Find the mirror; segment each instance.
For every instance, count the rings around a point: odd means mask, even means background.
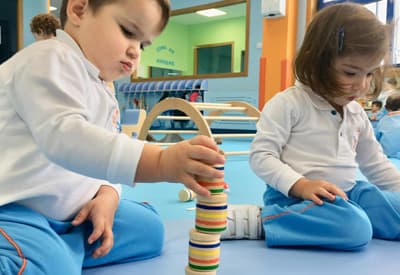
[[[142,81],[207,78],[236,77],[247,76],[248,66],[248,33],[250,4],[248,0],[226,0],[209,4],[201,5],[183,9],[173,10],[168,24],[163,32],[153,43],[142,52],[141,62],[131,81]],[[217,9],[225,13],[224,15],[209,17],[200,15],[195,12],[210,9]]]

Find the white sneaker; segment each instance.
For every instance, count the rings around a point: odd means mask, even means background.
[[[221,234],[221,240],[236,239],[264,239],[264,232],[261,220],[261,207],[254,205],[228,205],[227,225],[227,229]]]

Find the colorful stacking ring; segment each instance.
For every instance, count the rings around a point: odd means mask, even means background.
[[[188,265],[185,270],[185,275],[217,275],[217,274],[216,270],[206,271],[198,271],[192,270]]]
[[[209,190],[211,194],[215,194],[224,192],[224,190],[225,182],[219,178],[217,182],[216,180],[215,182],[209,179],[205,179],[204,181],[199,179],[198,183]]]
[[[217,234],[222,232],[226,230],[227,220],[227,196],[224,192],[219,194],[216,194],[209,197],[198,196],[198,200],[196,206],[196,213],[195,228],[200,232],[212,234]]]
[[[210,271],[218,269],[220,258],[220,242],[219,235],[215,235],[205,234],[195,231],[197,230],[192,229],[190,233],[189,250],[189,268],[195,271]]]

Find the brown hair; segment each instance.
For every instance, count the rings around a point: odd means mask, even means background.
[[[39,14],[33,17],[30,23],[30,29],[32,33],[48,35],[48,36],[52,35],[56,36],[56,29],[60,29],[61,27],[59,19],[55,16],[49,13],[44,13],[46,14]]]
[[[336,79],[336,74],[334,65],[337,57],[344,57],[352,55],[365,55],[375,60],[379,59],[383,59],[389,50],[389,26],[381,23],[375,15],[363,6],[359,4],[349,3],[342,3],[329,6],[318,12],[309,25],[302,45],[296,57],[294,70],[297,79],[304,84],[310,87],[316,93],[324,97],[331,98],[343,95],[343,91]],[[381,90],[382,80],[382,72],[379,68],[374,74],[372,82],[372,95],[377,96]]]
[[[170,1],[168,0],[155,0],[160,6],[162,10],[162,19],[160,25],[160,31],[164,29],[168,22],[170,15]],[[88,0],[89,6],[94,13],[97,11],[103,6],[121,1],[122,0]],[[67,15],[66,10],[68,2],[68,0],[63,0],[62,3],[60,11],[60,12],[61,25],[63,29],[65,25],[67,20]],[[148,1],[150,0],[145,0]]]
[[[400,91],[389,96],[386,101],[385,108],[389,111],[396,111],[400,110]]]
[[[390,85],[390,88],[398,90],[400,90],[400,68],[398,67],[388,67],[384,73],[385,78],[385,82]]]

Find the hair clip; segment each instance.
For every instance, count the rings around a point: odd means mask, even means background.
[[[344,28],[343,26],[339,28],[338,39],[338,53],[341,53],[343,51],[344,45],[344,39],[345,31],[344,33]]]

